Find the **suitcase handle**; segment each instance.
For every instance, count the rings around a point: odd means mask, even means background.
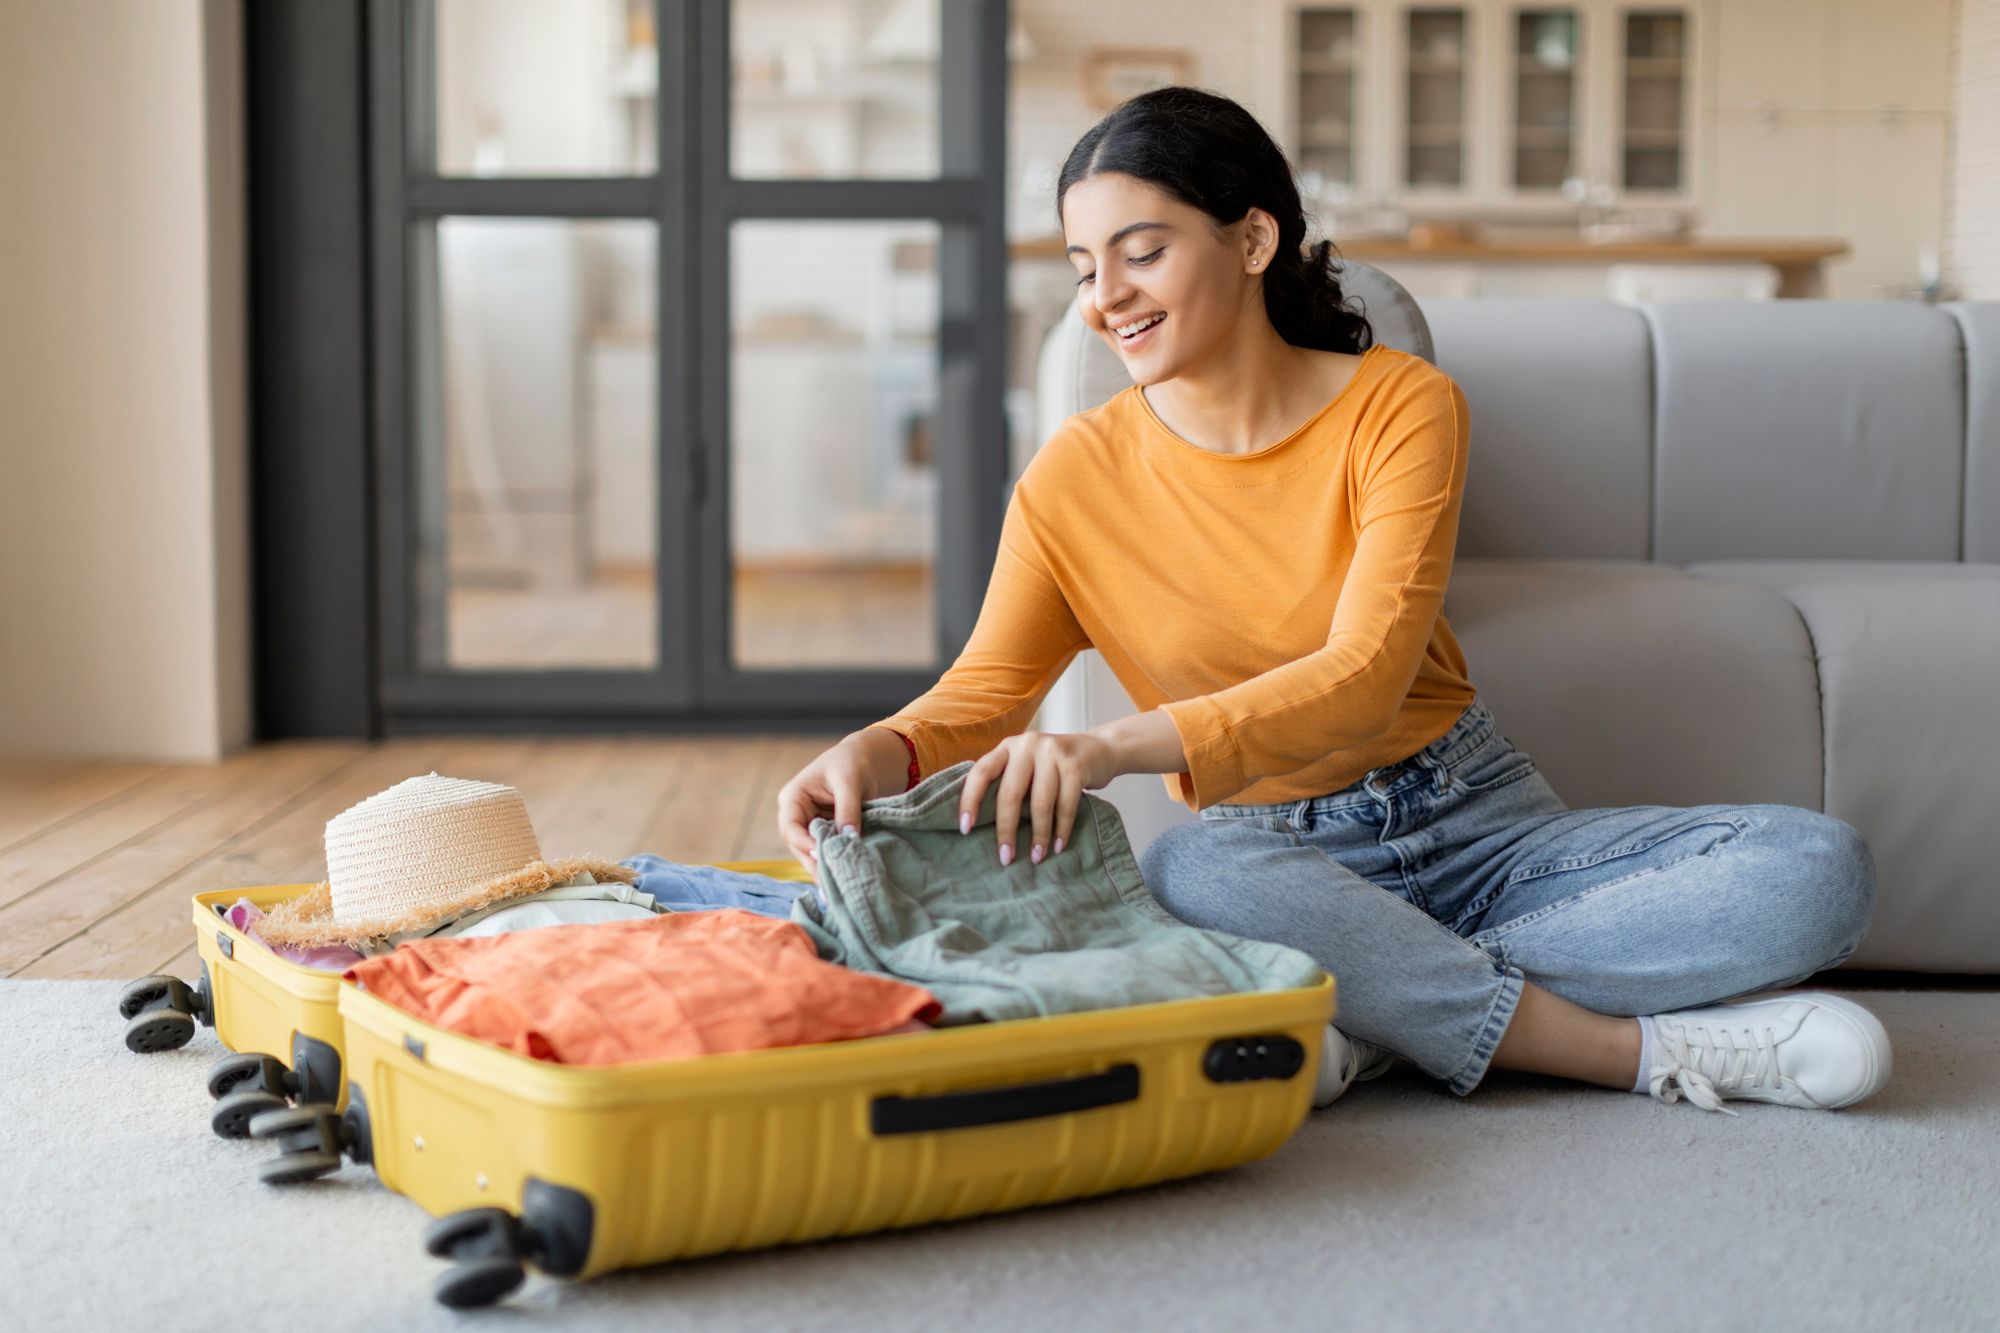
[[[919,1097],[885,1096],[874,1099],[870,1126],[877,1136],[927,1132],[996,1124],[1064,1114],[1137,1100],[1140,1086],[1138,1066],[1125,1062],[1095,1074],[1065,1079]]]

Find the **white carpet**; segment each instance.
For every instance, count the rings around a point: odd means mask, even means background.
[[[568,1285],[537,1276],[499,1309],[457,1316],[433,1303],[429,1286],[440,1267],[417,1243],[426,1216],[353,1165],[325,1181],[278,1190],[253,1177],[270,1146],[212,1136],[202,1075],[222,1050],[209,1029],[177,1053],[140,1058],[123,1049],[111,982],[0,982],[0,1019],[17,1048],[0,1095],[0,1324],[21,1330],[411,1329],[467,1326],[684,1329],[1169,1328],[1944,1330],[2000,1328],[2000,993],[1848,991],[1884,1019],[1895,1047],[1895,1079],[1874,1099],[1839,1113],[1733,1102],[1739,1118],[1536,1076],[1500,1072],[1463,1100],[1404,1064],[1318,1113],[1274,1156],[1231,1172],[1066,1205],[909,1231],[716,1258]]]

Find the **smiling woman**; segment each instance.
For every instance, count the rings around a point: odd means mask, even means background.
[[[1873,866],[1855,828],[1809,809],[1769,806],[1571,810],[1494,724],[1442,608],[1452,569],[1469,456],[1470,414],[1460,386],[1425,359],[1375,341],[1367,319],[1348,309],[1327,243],[1305,249],[1300,201],[1284,156],[1245,109],[1198,89],[1168,88],[1132,99],[1084,136],[1062,170],[1057,199],[1083,323],[1122,357],[1133,385],[1063,422],[1014,484],[983,608],[963,653],[932,690],[818,758],[779,794],[780,828],[796,848],[825,804],[858,827],[866,799],[902,790],[906,740],[921,777],[970,761],[958,800],[964,835],[991,801],[998,864],[1065,856],[1083,793],[1129,773],[1156,773],[1199,819],[1170,827],[1142,853],[1143,885],[1173,916],[1198,927],[1297,947],[1339,979],[1338,1027],[1324,1034],[1319,1105],[1403,1056],[1462,1097],[1493,1067],[1530,1070],[1717,1109],[1730,1096],[1832,1108],[1870,1096],[1887,1078],[1890,1054],[1879,1022],[1835,996],[1686,1009],[1798,981],[1852,953],[1874,907]],[[1055,680],[1085,648],[1096,648],[1140,711],[1080,734],[1025,731]]]

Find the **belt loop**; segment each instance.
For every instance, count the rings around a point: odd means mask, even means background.
[[[1310,797],[1299,801],[1289,815],[1289,821],[1295,829],[1302,829],[1304,825],[1306,812],[1310,804]]]

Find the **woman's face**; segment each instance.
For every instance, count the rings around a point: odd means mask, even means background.
[[[1275,225],[1264,210],[1254,209],[1238,223],[1218,228],[1210,216],[1127,174],[1102,172],[1076,183],[1063,197],[1063,220],[1068,256],[1078,276],[1078,307],[1086,325],[1116,350],[1136,384],[1165,381],[1204,361],[1235,338],[1246,313],[1263,314],[1257,280],[1274,249]]]

